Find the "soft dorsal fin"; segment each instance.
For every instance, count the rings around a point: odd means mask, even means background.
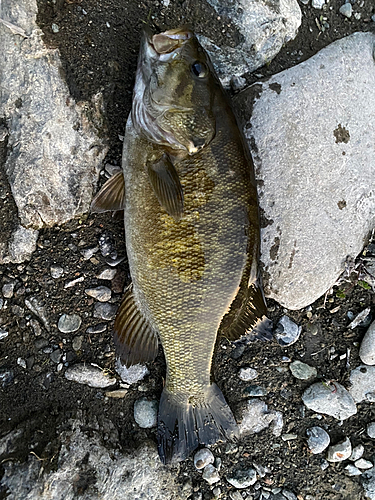
[[[139,310],[135,302],[131,284],[126,291],[115,320],[114,329],[114,342],[116,346],[116,350],[120,357],[122,362],[128,367],[135,364],[153,361],[157,355],[158,349],[158,341],[156,333]]]
[[[124,209],[125,201],[125,185],[123,172],[119,171],[108,179],[94,198],[91,204],[91,211],[98,213],[109,211],[118,211]]]
[[[244,335],[252,332],[253,337],[263,340],[270,340],[272,337],[272,323],[267,317],[267,308],[261,286],[256,282],[245,289],[241,289],[232,303],[230,310],[223,318],[218,332],[229,340],[233,341],[237,340]]]
[[[160,204],[166,211],[170,215],[177,221],[181,219],[183,212],[183,191],[177,171],[169,158],[165,153],[160,160],[152,164],[148,164],[148,173],[151,184]]]

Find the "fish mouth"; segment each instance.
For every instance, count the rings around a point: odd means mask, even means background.
[[[176,56],[187,40],[191,39],[194,35],[191,29],[186,26],[181,26],[183,27],[168,30],[164,32],[156,34],[152,34],[151,30],[148,27],[144,29],[144,34],[148,55],[156,59],[156,58],[162,61],[166,61]]]

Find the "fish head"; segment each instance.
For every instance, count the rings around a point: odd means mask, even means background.
[[[215,117],[212,112],[214,95],[219,84],[211,63],[206,53],[191,30],[185,27],[153,35],[146,29],[141,44],[133,101],[132,117],[135,128],[154,143],[170,147],[174,150],[185,152],[190,155],[199,151],[213,139],[216,129]]]

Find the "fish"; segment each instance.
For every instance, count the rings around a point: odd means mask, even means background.
[[[108,180],[93,200],[91,210],[97,212],[124,210],[125,241],[132,283],[125,292],[114,323],[114,341],[119,358],[127,367],[140,363],[152,362],[157,355],[160,339],[166,362],[166,378],[159,405],[157,428],[158,453],[163,463],[168,464],[184,460],[200,445],[214,444],[218,441],[235,440],[239,434],[237,422],[221,391],[212,379],[211,368],[216,343],[221,336],[233,341],[251,331],[254,338],[271,339],[272,331],[262,288],[259,260],[260,252],[260,225],[257,192],[253,162],[227,96],[220,83],[210,59],[191,29],[185,26],[155,34],[146,28],[141,41],[131,112],[127,120],[123,146],[122,169]]]

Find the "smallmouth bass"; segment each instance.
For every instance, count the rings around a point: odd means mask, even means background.
[[[238,433],[236,421],[219,388],[211,379],[211,366],[217,335],[223,335],[232,341],[254,328],[255,336],[268,339],[271,333],[258,268],[260,238],[257,194],[252,162],[226,95],[205,52],[190,29],[183,27],[153,35],[146,31],[141,44],[131,112],[127,121],[123,150],[123,170],[109,179],[93,200],[92,211],[124,210],[125,239],[132,283],[126,292],[115,321],[114,338],[118,353],[126,366],[151,361],[157,356],[159,337],[165,355],[167,367],[166,380],[159,406],[158,423],[158,449],[161,460],[165,463],[184,460],[199,444],[212,444],[219,440],[233,439]]]

